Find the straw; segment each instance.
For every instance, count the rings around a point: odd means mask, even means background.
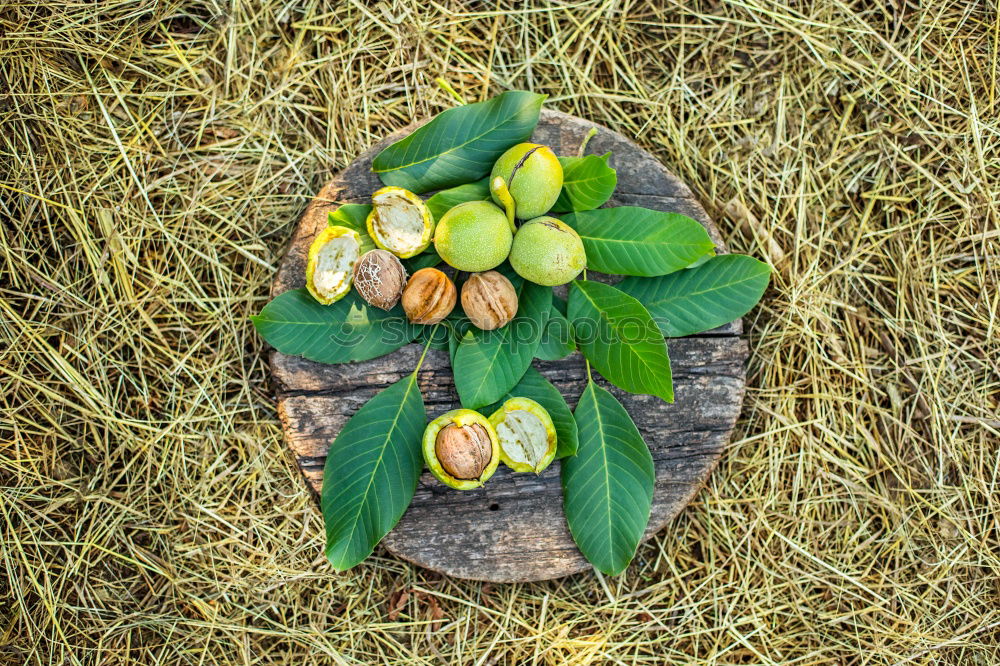
[[[58,3],[42,1],[0,4],[0,442],[0,664],[942,664],[983,665],[1000,662],[1000,320],[1000,103],[1000,23],[995,2],[868,2],[763,0],[519,3],[303,2]],[[469,103],[514,87],[547,93],[547,105],[630,135],[688,183],[715,219],[732,249],[775,262],[773,286],[745,324],[752,349],[744,413],[721,464],[687,511],[645,546],[621,578],[585,574],[542,584],[488,585],[447,579],[377,552],[358,568],[338,576],[324,563],[322,518],[282,441],[262,342],[246,320],[267,301],[268,287],[299,213],[333,173],[386,133],[455,104],[448,86]]]

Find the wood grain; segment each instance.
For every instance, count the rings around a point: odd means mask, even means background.
[[[590,568],[572,542],[562,511],[558,461],[539,476],[511,473],[503,465],[484,488],[468,493],[449,489],[424,472],[409,510],[382,543],[391,553],[432,570],[463,578],[501,582],[552,579]],[[702,486],[727,443],[742,403],[748,345],[740,337],[742,323],[738,320],[703,335],[668,341],[674,376],[676,403],[667,404],[654,397],[629,395],[600,380],[625,406],[652,450],[657,478],[647,539],[665,526]],[[285,438],[312,490],[320,491],[327,447],[347,421],[370,397],[415,368],[421,349],[414,343],[386,356],[362,363],[324,365],[272,351],[270,361]],[[618,133],[571,116],[545,110],[532,140],[552,146],[558,154],[573,155],[589,129],[596,126],[599,132],[588,145],[587,154],[613,153],[610,162],[618,172],[618,187],[610,205],[634,205],[686,214],[703,223],[721,252],[726,252],[718,231],[686,185],[667,171],[655,158]],[[305,255],[312,238],[326,223],[327,213],[342,203],[365,202],[382,183],[370,172],[371,159],[384,147],[412,130],[412,126],[374,146],[323,187],[302,216],[272,286],[272,295],[303,286]],[[446,353],[431,350],[418,377],[430,419],[459,405]],[[584,386],[584,363],[579,353],[557,362],[535,361],[535,367],[559,388],[573,407]]]

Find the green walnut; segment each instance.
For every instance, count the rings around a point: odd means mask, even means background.
[[[500,461],[499,439],[491,422],[478,412],[468,409],[455,409],[433,420],[427,427],[423,436],[422,449],[425,462],[434,476],[447,486],[460,490],[470,490],[482,486],[495,472]]]
[[[557,447],[557,437],[554,425],[547,411],[538,403],[528,398],[515,397],[508,400],[489,418],[497,433],[500,445],[500,457],[502,462],[516,472],[533,472],[537,474],[544,470],[555,458]]]
[[[311,244],[308,253],[306,271],[306,286],[311,295],[320,303],[326,305],[332,304],[347,294],[351,287],[354,267],[359,258],[361,243],[360,235],[354,230],[341,226],[328,226],[321,230]]]
[[[458,270],[470,272],[482,272],[496,267],[506,259],[511,249],[512,233],[504,212],[488,201],[471,201],[457,205],[446,212],[437,224],[434,239],[435,249],[444,261]]]
[[[490,176],[491,184],[497,177],[502,178],[515,204],[515,214],[518,219],[527,220],[543,215],[550,210],[558,198],[563,184],[563,169],[557,157],[549,147],[532,143],[521,143],[507,150],[495,163]],[[504,205],[500,194],[491,187],[493,199],[499,205]]]
[[[509,258],[511,265],[520,276],[532,282],[546,286],[553,286],[567,283],[576,277],[586,265],[586,255],[581,238],[574,229],[558,219],[546,216],[534,219],[521,225],[515,236]]]

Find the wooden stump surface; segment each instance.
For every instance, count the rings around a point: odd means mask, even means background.
[[[558,460],[540,475],[514,474],[502,465],[484,488],[463,492],[445,487],[424,470],[412,504],[396,528],[381,542],[391,553],[427,568],[456,577],[499,582],[515,582],[551,579],[587,570],[589,565],[574,545],[564,519]],[[665,526],[701,488],[727,443],[742,404],[748,351],[739,320],[702,335],[668,341],[677,402],[669,405],[654,397],[628,395],[598,378],[623,403],[652,450],[657,479],[646,540]],[[376,393],[412,371],[423,348],[412,343],[387,356],[359,363],[325,365],[271,351],[270,360],[284,434],[305,478],[319,498],[327,449],[347,420]],[[550,145],[559,155],[575,155],[588,129],[597,126],[598,134],[588,143],[587,154],[612,153],[610,164],[618,171],[618,186],[609,206],[630,205],[683,213],[702,222],[722,253],[726,250],[716,228],[685,184],[666,170],[654,157],[617,132],[569,115],[544,109],[532,141]],[[327,224],[327,213],[342,203],[370,203],[370,194],[383,185],[371,171],[371,160],[381,149],[414,129],[415,125],[384,139],[349,165],[319,192],[302,216],[272,286],[272,295],[303,286],[306,252],[315,234]],[[459,406],[447,352],[430,350],[418,378],[430,419]],[[534,361],[535,367],[558,387],[573,408],[585,385],[583,358],[578,353],[555,362]]]

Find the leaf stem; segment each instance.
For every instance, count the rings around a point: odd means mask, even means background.
[[[430,345],[434,338],[436,331],[440,325],[440,321],[434,325],[434,326],[428,338],[416,367],[413,372],[414,378],[421,367]]]
[[[508,223],[512,233],[516,233],[517,230],[515,222],[515,203],[503,178],[498,176],[491,181],[491,192],[495,193],[504,206]]]
[[[582,141],[578,153],[578,157],[583,157],[586,148],[590,140],[596,135],[598,131],[595,127],[591,127],[590,129]]]
[[[593,384],[593,380],[591,370],[591,366],[589,361],[584,354],[586,374],[589,382]],[[583,270],[583,280],[587,280],[587,272],[586,267]],[[581,353],[582,356],[582,350]]]

